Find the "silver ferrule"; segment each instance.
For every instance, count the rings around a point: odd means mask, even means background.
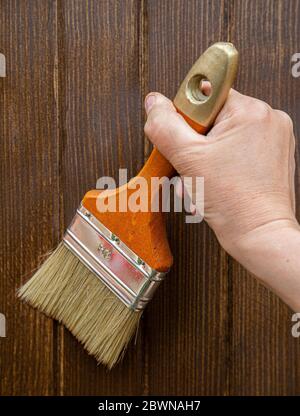
[[[164,277],[166,273],[156,271],[147,264],[141,259],[123,242],[90,213],[83,205],[81,205],[66,232],[63,239],[64,244],[128,307],[135,311],[143,310],[151,299],[155,291]]]

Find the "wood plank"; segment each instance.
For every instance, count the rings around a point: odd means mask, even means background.
[[[227,308],[228,304],[227,257],[216,241],[211,230],[204,224],[185,224],[183,215],[172,215],[168,218],[169,238],[175,260],[173,268],[146,312],[145,333],[147,344],[147,362],[146,387],[149,394],[169,394],[198,395],[224,394],[227,390],[227,335],[228,323]],[[213,1],[175,0],[171,1],[148,1],[149,53],[149,89],[159,91],[170,97],[174,97],[179,86],[191,66],[201,53],[211,44],[219,40],[227,40],[227,27],[228,11],[226,1]]]
[[[232,326],[230,394],[247,395],[300,395],[300,368],[298,359],[300,352],[299,339],[294,339],[291,334],[291,320],[292,312],[278,299],[246,273],[237,263],[230,260],[230,277],[232,284]],[[231,38],[241,53],[240,69],[237,87],[243,93],[255,96],[266,101],[274,107],[287,111],[294,118],[296,135],[299,137],[300,130],[300,111],[297,105],[300,89],[300,81],[291,77],[291,56],[298,51],[300,8],[299,1],[244,1],[234,1]],[[300,201],[300,184],[298,171],[296,184],[298,205]],[[299,141],[297,159],[299,164]]]
[[[57,87],[55,81],[57,72],[56,63],[56,3],[52,1],[30,1],[2,0],[0,10],[0,43],[1,51],[6,57],[6,78],[0,78],[0,107],[1,111],[0,124],[0,187],[3,200],[0,207],[0,274],[0,312],[5,314],[7,325],[7,338],[0,338],[0,395],[44,395],[53,394],[56,382],[53,371],[53,355],[54,349],[52,333],[53,322],[16,299],[16,290],[30,275],[37,266],[43,255],[53,248],[59,238],[59,197],[59,147],[57,131]]]
[[[184,224],[184,215],[172,214],[168,217],[168,230],[176,264],[144,315],[136,347],[132,344],[123,363],[110,373],[89,357],[69,332],[49,319],[16,300],[15,291],[30,275],[46,252],[55,246],[86,190],[94,188],[97,178],[103,175],[117,176],[119,167],[128,167],[130,176],[137,172],[151,147],[143,137],[143,97],[147,91],[158,90],[172,98],[191,64],[206,47],[218,40],[231,39],[242,53],[237,87],[241,92],[256,96],[290,113],[294,120],[297,137],[300,132],[300,110],[298,104],[300,81],[291,77],[291,55],[298,51],[300,2],[296,0],[285,1],[215,0],[143,0],[33,1],[2,0],[0,11],[0,52],[7,57],[7,78],[0,78],[0,145],[1,195],[6,196],[0,208],[0,312],[5,314],[7,322],[7,338],[0,338],[0,395],[63,394],[67,395],[178,394],[285,394],[298,395],[300,391],[299,340],[291,337],[291,311],[259,284],[221,250],[206,224],[190,225]],[[299,169],[296,178],[296,189],[300,187]]]
[[[137,173],[143,162],[142,86],[140,32],[142,28],[142,3],[138,1],[69,1],[60,3],[60,71],[64,68],[61,78],[61,96],[64,101],[65,116],[61,126],[63,133],[63,152],[62,175],[64,210],[64,220],[66,227],[86,190],[95,188],[97,177],[110,175],[117,178],[119,168],[129,168],[129,177]],[[79,343],[66,331],[60,332],[60,375],[61,381],[60,394],[70,395],[127,394],[141,394],[143,390],[143,344],[141,339],[142,325],[137,346],[131,345],[123,363],[109,373],[103,366],[97,366],[95,359],[88,356]]]

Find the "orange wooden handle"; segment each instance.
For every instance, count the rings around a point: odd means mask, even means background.
[[[97,190],[92,190],[87,193],[83,200],[83,205],[100,221],[112,232],[116,235],[147,263],[152,267],[158,271],[166,271],[171,267],[173,260],[169,246],[162,212],[118,212],[99,212],[97,208],[97,200],[101,195],[101,191]],[[158,195],[152,195],[151,190],[151,178],[156,177],[167,177],[171,178],[176,173],[173,167],[168,161],[155,147],[146,163],[138,175],[146,179],[148,184],[148,206],[150,207],[151,201]],[[118,205],[121,193],[127,191],[127,201],[135,190],[124,186],[113,191]],[[206,130],[201,126],[197,124],[196,130],[203,133]],[[188,122],[191,121],[183,115]],[[195,127],[194,122],[191,127]]]
[[[137,176],[144,177],[149,183],[152,177],[166,177],[170,178],[175,175],[176,171],[167,159],[155,148],[154,148],[150,156],[142,169]],[[203,134],[207,131],[207,129],[194,121],[187,116],[181,111],[176,107],[178,113],[183,116],[187,123],[197,132]]]
[[[186,121],[196,132],[200,134],[204,134],[207,132],[207,128],[197,123],[182,112],[180,109],[176,108],[177,112],[181,115],[183,116],[183,117]]]

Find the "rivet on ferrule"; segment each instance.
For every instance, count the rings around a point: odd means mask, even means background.
[[[102,256],[105,260],[109,260],[111,259],[112,251],[104,247],[104,246],[101,242],[98,247],[98,250]]]

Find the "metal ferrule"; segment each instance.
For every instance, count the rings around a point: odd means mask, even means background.
[[[66,232],[63,239],[64,244],[122,301],[126,306],[135,311],[143,310],[152,297],[155,291],[164,277],[166,273],[156,271],[147,264],[141,259],[115,235],[111,232],[82,205],[81,205]]]

